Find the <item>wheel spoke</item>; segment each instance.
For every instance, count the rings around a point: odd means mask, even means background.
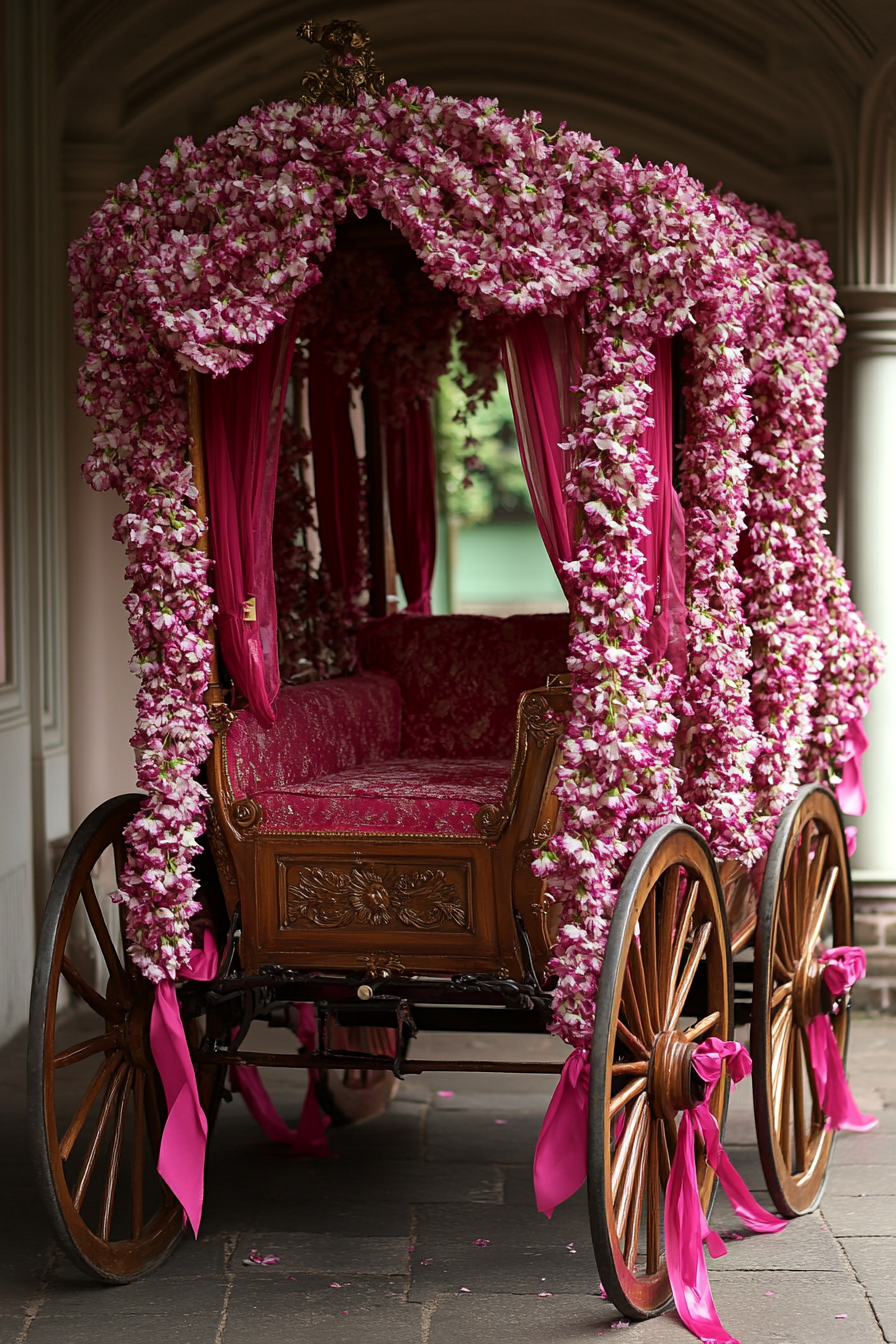
[[[696,932],[690,954],[667,1015],[664,1029],[668,1030],[674,1027],[682,1013],[688,993],[695,977],[698,964],[702,957],[712,932],[712,924],[706,921]]]
[[[136,1240],[141,1234],[143,1227],[143,1193],[145,1126],[145,1074],[138,1067],[135,1071],[132,1091],[134,1115],[134,1127],[131,1172],[131,1236]]]
[[[829,845],[829,835],[825,833],[819,835],[808,878],[808,885],[802,913],[803,918],[798,930],[797,945],[801,948],[805,946],[808,921],[811,919],[811,912],[818,895],[825,867],[825,862]]]
[[[774,956],[774,971],[777,979],[784,982],[791,982],[796,963],[794,962],[789,968],[783,963],[776,949]]]
[[[661,1196],[660,1153],[660,1122],[655,1118],[651,1120],[647,1165],[647,1175],[646,1270],[649,1276],[659,1269],[660,1255]]]
[[[833,866],[826,871],[820,893],[813,904],[812,912],[809,919],[804,947],[807,953],[811,952],[814,948],[820,935],[831,899],[839,876],[839,867]]]
[[[692,1041],[712,1028],[720,1020],[720,1013],[716,1011],[702,1019],[684,1033],[687,1040]]]
[[[146,1103],[145,1110],[148,1132],[153,1151],[157,1156],[161,1145],[162,1127],[154,1075],[149,1075],[146,1079],[144,1094]]]
[[[128,1068],[125,1081],[120,1090],[117,1102],[115,1122],[110,1143],[107,1171],[104,1186],[98,1234],[103,1241],[109,1241],[116,1192],[124,1142],[128,1104],[133,1078],[133,1069]]]
[[[641,1096],[635,1102],[629,1116],[625,1132],[614,1156],[612,1167],[611,1184],[616,1220],[617,1234],[621,1242],[624,1236],[626,1219],[632,1196],[638,1168],[638,1158],[641,1152],[649,1114],[645,1097]]]
[[[793,1032],[792,1043],[793,1059],[792,1068],[793,1108],[795,1155],[795,1174],[798,1175],[805,1171],[807,1159],[806,1144],[804,1091],[805,1083],[801,1032]]]
[[[778,986],[773,993],[769,1007],[773,1010],[787,997],[792,994],[792,979]]]
[[[792,1028],[788,1033],[786,1045],[783,1050],[783,1085],[775,1095],[776,1129],[785,1169],[790,1174],[792,1157],[791,1134],[792,1072],[793,1064],[793,1033]]]
[[[775,1128],[779,1129],[779,1097],[783,1091],[786,1060],[792,1021],[792,1002],[787,999],[775,1017],[772,1024],[772,1049],[771,1084],[775,1110]]]
[[[91,878],[88,877],[81,893],[85,908],[111,979],[115,984],[120,994],[126,995],[127,977],[114,945],[98,901]]]
[[[646,1076],[636,1078],[618,1093],[611,1098],[608,1109],[608,1118],[612,1119],[632,1100],[639,1097],[646,1089]]]
[[[824,1115],[819,1103],[814,1070],[811,1066],[811,1054],[805,1028],[801,1027],[800,1032],[802,1053],[807,1066],[807,1076],[809,1081],[811,1100],[811,1125],[813,1129],[819,1128],[824,1122]]]
[[[641,1014],[640,1005],[633,982],[632,971],[632,958],[630,954],[625,968],[622,992],[622,999],[628,1020],[631,1024],[637,1036],[646,1044],[652,1042],[653,1036],[649,1032],[649,1025],[644,1022]],[[635,950],[633,944],[630,952]]]
[[[787,930],[790,949],[795,959],[799,960],[800,950],[800,929],[803,922],[805,905],[808,901],[810,866],[811,834],[815,823],[811,822],[803,828],[799,842],[795,875],[795,883],[792,893],[793,899],[788,912]]]
[[[658,971],[660,1022],[665,1019],[669,996],[672,990],[673,927],[680,886],[680,867],[675,863],[662,877],[662,902],[660,916],[658,955],[659,962]]]
[[[633,997],[643,1029],[641,1033],[642,1039],[652,1041],[657,1033],[659,1024],[653,1018],[651,1008],[651,996],[647,985],[641,950],[633,939],[629,947],[628,956],[627,972],[631,977]]]
[[[85,1156],[75,1189],[72,1194],[72,1201],[76,1210],[80,1212],[99,1154],[102,1139],[119,1095],[127,1079],[128,1067],[122,1063],[113,1076],[108,1086],[87,1152]]]
[[[632,1062],[613,1063],[612,1067],[612,1075],[616,1076],[636,1074],[637,1075],[646,1075],[649,1068],[649,1063],[645,1060],[639,1060]]]
[[[650,1059],[650,1051],[647,1045],[636,1036],[621,1020],[617,1018],[616,1029],[617,1038],[621,1040],[623,1045],[632,1053],[641,1056],[645,1061]]]
[[[123,1015],[117,1005],[112,1005],[101,993],[88,983],[67,956],[63,955],[61,966],[62,973],[74,993],[96,1013],[107,1021],[111,1020],[120,1021]]]
[[[687,897],[676,932],[672,959],[669,972],[667,1005],[672,998],[678,978],[678,974],[699,892],[699,881],[695,880],[690,886]],[[667,1006],[665,1022],[668,1028],[671,1014]]]
[[[98,1095],[109,1078],[122,1060],[121,1050],[108,1054],[95,1073],[71,1121],[59,1146],[60,1155],[63,1161],[67,1161],[76,1140]]]
[[[78,1062],[99,1052],[112,1050],[120,1044],[118,1034],[114,1032],[108,1032],[70,1047],[54,1056],[53,1065],[55,1069],[63,1068]]]
[[[650,1114],[646,1107],[642,1117],[641,1130],[637,1151],[633,1153],[629,1163],[629,1171],[634,1191],[630,1198],[624,1228],[625,1233],[624,1258],[630,1270],[634,1270],[638,1247],[638,1238],[643,1207],[647,1180],[646,1161],[650,1135]],[[627,1191],[623,1187],[623,1201]]]
[[[659,997],[656,914],[656,895],[652,890],[640,914],[641,943],[640,956],[644,976],[646,983],[648,1012],[654,1036],[659,1032],[662,1020]]]

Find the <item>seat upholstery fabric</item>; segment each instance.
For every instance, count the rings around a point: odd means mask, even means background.
[[[569,631],[569,617],[564,613],[503,618],[459,615],[429,617],[401,615],[376,624],[367,633],[362,654],[366,667],[387,672],[400,684],[402,700],[401,755],[417,758],[505,758],[512,755],[519,694],[544,684],[548,674],[566,671]]]
[[[239,712],[227,738],[228,765],[235,798],[256,797],[260,791],[287,791],[322,775],[330,775],[364,764],[398,756],[400,739],[401,697],[397,681],[380,671],[297,686],[283,686],[274,702],[275,722],[269,730],[262,727],[248,709]]]
[[[511,768],[511,760],[417,760],[401,758],[361,766],[319,777],[289,791],[260,791],[254,795],[264,810],[264,832],[322,832],[476,835],[473,819],[480,806],[501,803]]]

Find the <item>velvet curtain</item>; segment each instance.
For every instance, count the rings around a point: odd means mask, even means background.
[[[437,535],[436,490],[436,467],[431,410],[429,403],[419,403],[411,408],[401,428],[387,428],[385,435],[390,516],[397,571],[401,578],[409,614],[431,615],[431,592],[435,563]]]
[[[250,708],[261,723],[269,727],[274,721],[273,702],[280,685],[277,634],[277,621],[271,536],[281,425],[294,346],[297,317],[295,310],[284,326],[279,328],[256,350],[249,366],[220,379],[207,379],[204,384],[203,425],[207,468],[217,624],[222,656],[237,688],[247,697]]]
[[[576,309],[566,317],[530,315],[519,320],[505,338],[503,348],[504,363],[522,460],[540,533],[559,579],[564,582],[562,563],[573,558],[575,551],[575,506],[564,493],[568,467],[562,443],[576,427],[577,401],[570,389],[579,381],[582,364],[582,314]],[[651,661],[667,656],[675,671],[683,675],[687,665],[684,592],[685,539],[683,511],[673,484],[673,425],[671,340],[658,340],[647,415],[655,422],[644,429],[640,444],[648,453],[657,478],[655,496],[645,511],[644,521],[650,533],[642,542],[648,591],[645,604],[649,624],[644,641]]]
[[[334,372],[316,342],[312,341],[309,371],[309,414],[314,474],[314,493],[321,550],[328,574],[335,588],[348,593],[357,579],[359,535],[361,508],[361,477],[350,417],[351,393],[349,377]]]

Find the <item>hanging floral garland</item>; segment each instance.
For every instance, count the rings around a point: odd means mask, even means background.
[[[750,714],[749,640],[734,563],[744,521],[750,404],[744,357],[748,316],[764,281],[763,229],[734,203],[707,196],[682,168],[626,165],[587,136],[564,131],[549,141],[534,114],[512,120],[486,99],[467,102],[396,84],[380,100],[361,95],[355,109],[269,105],[198,148],[184,140],[153,170],[114,192],[71,253],[78,336],[89,352],[82,374],[82,401],[100,426],[86,472],[95,487],[121,489],[129,507],[118,528],[131,557],[129,610],[141,677],[138,778],[150,796],[132,826],[122,889],[128,898],[128,932],[139,966],[153,979],[175,975],[186,958],[195,891],[189,863],[202,822],[205,796],[195,777],[210,746],[202,699],[208,675],[211,599],[185,452],[187,430],[180,375],[185,367],[219,375],[243,366],[296,299],[317,284],[339,220],[373,207],[409,241],[436,290],[449,291],[467,312],[462,329],[501,313],[562,312],[576,293],[588,296],[588,342],[569,488],[584,510],[582,545],[566,571],[574,609],[570,657],[573,703],[560,786],[564,824],[537,865],[564,914],[555,960],[557,1027],[572,1044],[587,1044],[608,924],[624,867],[649,830],[676,815],[690,815],[720,854],[753,852],[754,767],[761,745]],[[681,688],[665,663],[650,668],[643,657],[644,584],[637,544],[655,480],[639,448],[655,337],[691,327],[690,437],[684,448],[692,663]],[[834,573],[822,596],[831,623],[819,646],[827,669],[808,765],[822,759],[822,736],[837,740],[831,716],[858,713],[863,697],[842,680],[855,670],[860,625]],[[471,338],[472,377],[487,385],[494,329],[484,322],[480,362]],[[690,744],[681,780],[672,757],[681,718]]]

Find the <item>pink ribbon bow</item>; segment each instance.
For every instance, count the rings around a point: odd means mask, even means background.
[[[556,1206],[572,1196],[585,1181],[587,1174],[587,1137],[590,1067],[584,1049],[578,1048],[568,1056],[546,1114],[536,1145],[533,1168],[533,1180],[538,1210],[550,1218]]]
[[[702,1135],[708,1165],[714,1169],[737,1215],[751,1230],[764,1233],[780,1232],[787,1223],[761,1208],[747,1188],[722,1147],[718,1125],[706,1099],[693,1109],[683,1111],[666,1194],[664,1223],[666,1258],[675,1305],[682,1322],[705,1344],[738,1344],[721,1324],[712,1297],[703,1250],[704,1241],[714,1259],[728,1252],[720,1236],[709,1228],[700,1200],[695,1167],[695,1136]],[[710,1038],[696,1048],[691,1061],[699,1076],[707,1083],[706,1096],[711,1094],[726,1063],[734,1085],[751,1072],[752,1064],[748,1051],[739,1043]]]
[[[197,1237],[204,1196],[204,1166],[208,1127],[199,1099],[195,1072],[187,1043],[174,982],[166,980],[157,986],[150,1022],[150,1042],[153,1058],[161,1078],[168,1109],[168,1116],[162,1136],[157,1167],[160,1176],[180,1202],[194,1232]],[[218,965],[218,956],[213,933],[206,928],[202,948],[193,950],[188,965],[179,972],[184,979],[207,981],[214,978]]]
[[[856,1104],[846,1079],[840,1054],[829,1016],[825,1013],[810,1020],[805,1028],[819,1105],[826,1115],[826,1129],[868,1132],[879,1124],[876,1117],[861,1112]],[[858,947],[845,946],[831,949],[821,954],[819,960],[825,964],[824,978],[830,992],[836,997],[844,993],[866,973],[866,959],[864,951]]]

